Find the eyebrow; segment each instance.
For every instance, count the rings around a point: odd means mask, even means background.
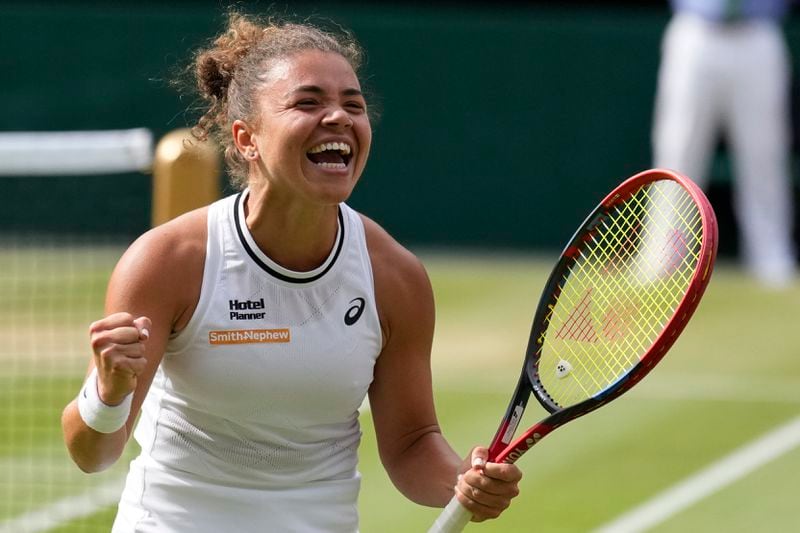
[[[323,94],[326,92],[321,87],[314,85],[303,85],[292,89],[286,96],[298,93],[307,92],[318,94]],[[341,94],[345,96],[363,96],[363,92],[356,88],[348,88],[341,91]]]

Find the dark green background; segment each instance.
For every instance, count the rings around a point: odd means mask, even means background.
[[[330,17],[352,29],[367,49],[368,61],[363,81],[383,108],[369,165],[350,203],[385,226],[400,241],[410,245],[485,246],[500,248],[559,248],[577,224],[614,183],[650,165],[649,133],[661,35],[669,15],[665,2],[573,4],[459,3],[376,4],[352,2],[292,4],[279,11]],[[222,3],[214,1],[140,2],[2,2],[0,8],[1,131],[66,130],[148,127],[159,137],[167,131],[192,124],[191,103],[167,84],[195,47],[212,37],[222,27]],[[135,235],[149,227],[150,176],[132,175],[64,178],[0,178],[0,228]],[[710,192],[720,214],[724,246],[734,242],[725,179]],[[266,10],[270,4],[249,4],[247,10]],[[797,34],[793,19],[789,24],[790,37]]]

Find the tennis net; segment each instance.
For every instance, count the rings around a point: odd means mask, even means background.
[[[61,438],[60,413],[79,390],[89,359],[88,324],[102,316],[105,287],[112,268],[133,234],[145,229],[148,222],[150,180],[147,175],[153,156],[152,134],[144,129],[114,131],[34,133],[0,133],[0,197],[3,207],[0,217],[0,380],[0,396],[4,407],[0,411],[0,533],[67,532],[106,532],[110,529],[128,460],[136,453],[134,442],[114,468],[100,474],[84,475],[71,461]]]

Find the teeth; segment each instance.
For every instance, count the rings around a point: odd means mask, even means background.
[[[345,169],[346,165],[343,163],[328,163],[322,162],[324,163],[317,163],[316,165],[323,168],[334,169]]]
[[[351,153],[351,148],[349,144],[342,142],[334,142],[330,143],[323,143],[319,145],[312,148],[308,153],[319,153],[325,151],[339,151],[341,154],[346,155]]]

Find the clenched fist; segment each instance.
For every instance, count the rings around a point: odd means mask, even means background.
[[[121,403],[125,397],[136,389],[137,378],[145,369],[147,361],[145,357],[145,344],[149,336],[149,331],[152,326],[150,319],[146,317],[135,317],[128,313],[121,312],[112,314],[91,324],[89,330],[94,357],[94,362],[98,372],[98,393],[101,400],[108,405],[116,405]]]

